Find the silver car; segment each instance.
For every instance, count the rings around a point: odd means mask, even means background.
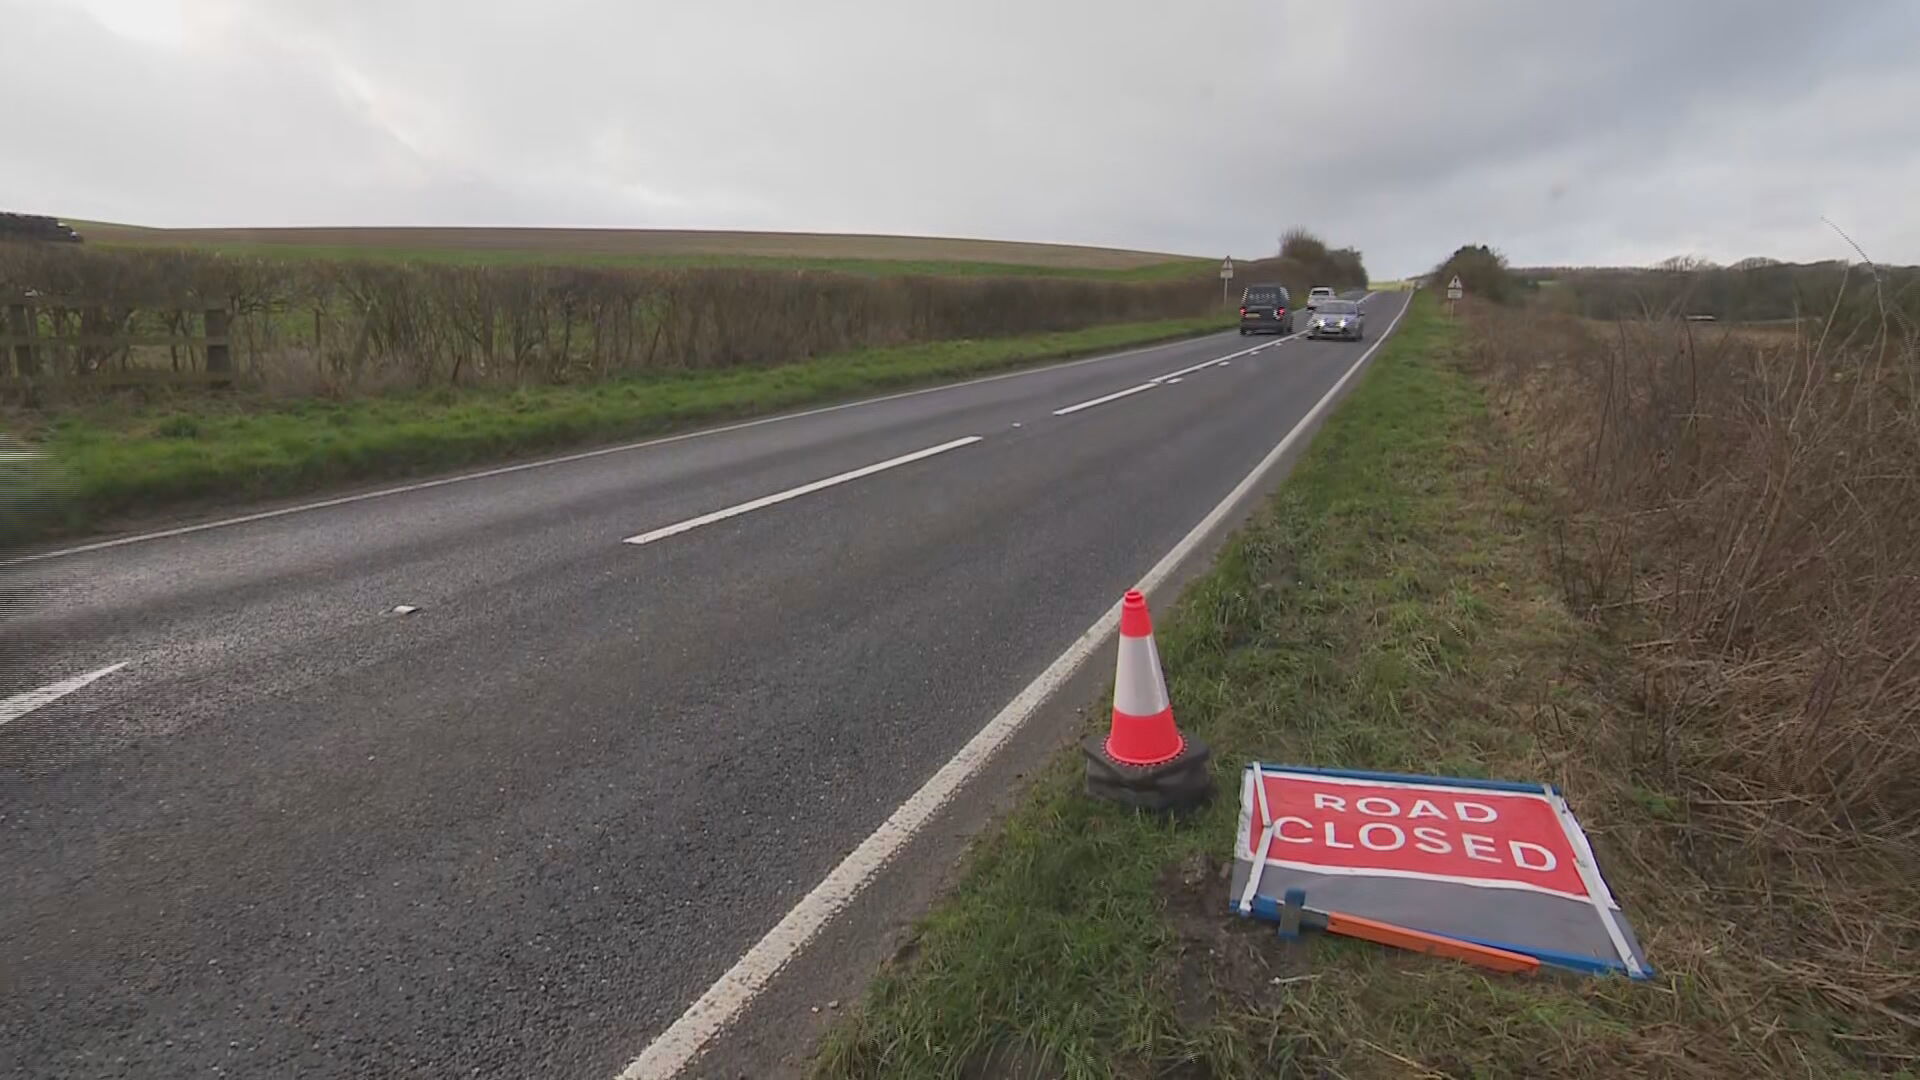
[[[1348,300],[1325,300],[1318,305],[1311,317],[1307,333],[1310,339],[1331,338],[1358,341],[1363,339],[1365,316],[1358,303]]]

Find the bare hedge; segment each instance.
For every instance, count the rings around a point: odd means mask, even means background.
[[[1512,419],[1528,450],[1529,478],[1543,484],[1555,509],[1553,559],[1570,602],[1590,617],[1624,625],[1632,659],[1616,671],[1638,708],[1620,712],[1620,730],[1588,729],[1585,737],[1616,740],[1618,749],[1573,751],[1619,778],[1684,797],[1670,828],[1622,840],[1647,867],[1675,857],[1661,877],[1676,893],[1706,898],[1737,949],[1701,941],[1702,954],[1754,966],[1771,993],[1817,992],[1847,1010],[1852,1050],[1887,1064],[1920,1056],[1920,708],[1920,347],[1913,326],[1890,307],[1882,320],[1849,326],[1834,320],[1809,334],[1707,329],[1676,321],[1593,324],[1561,314],[1469,302],[1475,356],[1497,414]],[[1740,1005],[1750,1015],[1793,1015],[1789,1008],[1766,1002]]]
[[[179,250],[98,250],[0,243],[0,297],[38,294],[40,333],[193,332],[167,310],[221,309],[230,313],[234,357],[241,373],[272,389],[351,391],[399,386],[584,381],[620,373],[779,364],[846,350],[932,340],[992,337],[1066,330],[1104,323],[1195,316],[1218,304],[1214,280],[1132,283],[1041,277],[961,278],[719,268],[674,270],[275,260]],[[53,373],[79,378],[97,370],[151,367],[189,370],[205,360],[174,349],[135,349],[104,356],[100,350],[66,350],[54,358]]]

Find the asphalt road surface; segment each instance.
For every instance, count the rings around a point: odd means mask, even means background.
[[[1364,345],[1239,337],[1230,333],[252,520],[45,558],[7,571],[42,597],[0,633],[0,1076],[613,1077],[1241,481],[1362,354]],[[1372,339],[1382,337],[1404,296],[1369,298]]]

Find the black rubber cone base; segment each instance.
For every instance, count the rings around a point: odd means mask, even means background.
[[[1092,797],[1154,811],[1186,811],[1205,804],[1215,791],[1209,767],[1211,752],[1205,744],[1189,735],[1180,754],[1168,762],[1149,766],[1134,766],[1117,761],[1107,753],[1104,736],[1092,736],[1082,741],[1081,748],[1087,758],[1086,791]]]

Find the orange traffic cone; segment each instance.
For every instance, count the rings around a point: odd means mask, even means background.
[[[1176,727],[1152,632],[1151,619],[1143,593],[1133,590],[1126,593],[1122,606],[1111,731],[1106,742],[1107,753],[1119,763],[1136,766],[1158,765],[1179,756],[1185,741]]]
[[[1086,785],[1089,795],[1148,809],[1180,811],[1205,802],[1213,790],[1208,748],[1197,740],[1184,736],[1177,728],[1153,636],[1146,598],[1135,589],[1123,598],[1111,728],[1106,738],[1089,737],[1081,746],[1088,759]]]

